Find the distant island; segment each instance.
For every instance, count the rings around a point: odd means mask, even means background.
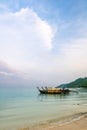
[[[82,88],[87,88],[87,77],[83,78],[79,78],[72,82],[66,84],[62,84],[58,86],[55,87],[57,88],[64,88],[62,87],[71,88],[79,88],[84,87]]]

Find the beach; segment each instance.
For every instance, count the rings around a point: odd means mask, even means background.
[[[24,128],[20,128],[17,130],[87,130],[87,112],[83,113],[79,113],[75,115],[69,116],[71,117],[66,117],[65,119],[53,121],[51,123],[51,121],[40,124],[34,126],[28,127],[28,126]]]

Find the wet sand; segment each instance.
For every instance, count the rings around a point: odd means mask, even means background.
[[[60,120],[57,121],[57,119],[53,121],[50,120],[50,121],[45,122],[41,124],[38,124],[34,126],[28,127],[30,126],[28,126],[24,128],[20,128],[17,130],[87,130],[87,112],[83,113],[79,113],[71,116],[64,119]]]

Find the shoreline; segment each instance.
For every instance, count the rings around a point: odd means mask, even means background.
[[[64,129],[69,130],[87,130],[87,112],[81,112],[67,117],[65,117],[61,119],[57,119],[51,120],[38,124],[32,126],[28,126],[24,128],[20,128],[16,130],[66,130]]]

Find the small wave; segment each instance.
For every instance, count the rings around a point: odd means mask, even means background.
[[[68,118],[62,121],[59,121],[58,124],[60,126],[66,125],[79,120],[85,117],[86,115],[87,117],[87,112],[83,112],[85,113],[79,113]]]

